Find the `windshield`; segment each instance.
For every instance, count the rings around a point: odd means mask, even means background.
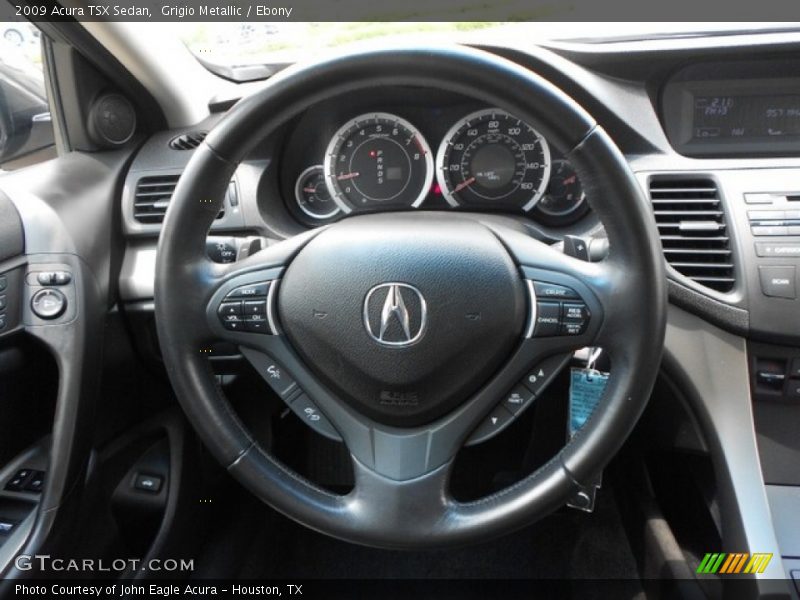
[[[241,65],[289,63],[323,56],[326,51],[365,41],[424,45],[432,43],[453,42],[494,45],[507,45],[514,42],[533,43],[551,41],[577,41],[600,42],[773,31],[795,30],[800,27],[799,23],[603,23],[601,28],[596,23],[562,22],[388,22],[258,22],[228,23],[212,22],[196,23],[182,22],[173,24],[177,34],[196,56],[209,63],[232,66]],[[519,19],[532,18],[521,14]]]

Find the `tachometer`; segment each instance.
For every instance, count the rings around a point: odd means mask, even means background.
[[[455,124],[446,135],[438,151],[436,159],[437,180],[446,199],[450,205],[477,208],[515,208],[529,211],[538,202],[547,185],[550,169],[550,153],[546,140],[530,125],[500,109],[486,109],[468,115]]]
[[[397,116],[385,113],[373,113],[360,116],[347,123],[338,130],[330,142],[326,152],[324,168],[326,181],[331,196],[340,208],[347,213],[360,209],[417,207],[424,201],[430,189],[433,178],[433,160],[430,148],[422,135],[407,121]]]

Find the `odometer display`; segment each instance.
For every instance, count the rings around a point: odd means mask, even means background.
[[[424,201],[430,189],[433,178],[433,159],[429,146],[421,134],[405,119],[386,113],[373,113],[360,116],[341,127],[333,137],[326,152],[324,169],[327,185],[333,199],[346,213],[361,209],[417,207]]]
[[[550,153],[545,139],[530,125],[499,109],[487,109],[469,115],[455,124],[447,134],[439,149],[436,162],[437,180],[446,199],[451,205],[478,208],[514,208],[528,211],[535,206],[547,185],[550,168]]]

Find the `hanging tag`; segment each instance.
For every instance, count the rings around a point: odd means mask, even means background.
[[[571,439],[586,423],[596,408],[604,394],[609,374],[593,368],[600,354],[600,348],[590,352],[586,368],[571,368],[571,375],[569,401],[568,435]],[[582,486],[567,503],[568,507],[587,512],[594,512],[597,490],[602,486],[602,472],[599,472],[588,485]]]
[[[569,399],[569,419],[568,432],[570,438],[583,427],[595,409],[603,395],[608,379],[609,374],[592,369],[572,368]]]

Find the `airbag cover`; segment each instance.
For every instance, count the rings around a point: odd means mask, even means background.
[[[527,306],[523,283],[506,249],[488,229],[475,221],[430,213],[373,215],[353,217],[327,228],[302,249],[289,266],[279,287],[278,311],[281,324],[293,346],[325,385],[363,414],[379,422],[397,426],[418,426],[436,419],[473,395],[502,365],[522,336]]]

